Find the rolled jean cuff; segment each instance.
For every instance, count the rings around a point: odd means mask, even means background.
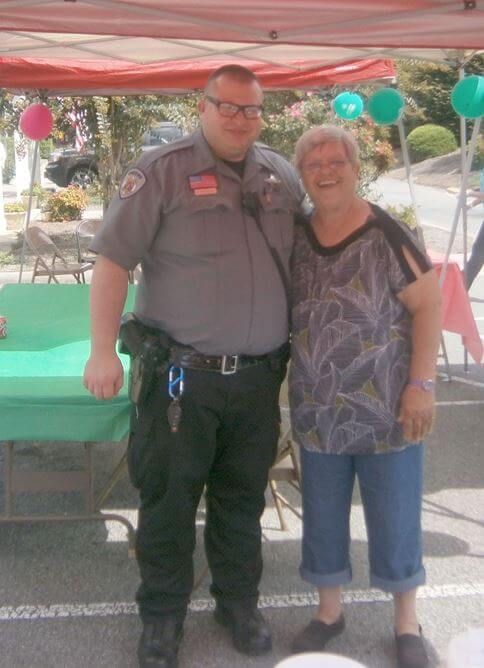
[[[371,574],[370,575],[370,583],[371,587],[377,588],[386,592],[393,593],[401,593],[409,591],[426,583],[426,572],[423,566],[417,573],[405,579],[396,581],[383,579]]]
[[[306,569],[301,565],[299,571],[302,579],[307,582],[317,587],[332,587],[341,586],[349,583],[352,579],[352,572],[350,567],[342,571],[329,574],[324,574],[314,573]]]

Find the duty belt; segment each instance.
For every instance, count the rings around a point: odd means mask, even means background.
[[[275,352],[257,356],[241,355],[225,355],[221,356],[209,355],[205,355],[192,349],[172,347],[170,350],[169,360],[171,364],[185,368],[218,372],[224,375],[230,375],[235,373],[241,369],[268,361],[275,357]],[[281,357],[282,351],[276,351],[277,357]]]

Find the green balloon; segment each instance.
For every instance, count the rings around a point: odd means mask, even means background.
[[[484,115],[484,76],[477,75],[473,75],[463,79],[456,84],[453,89],[451,95],[451,104],[457,114],[467,118],[477,118]]]
[[[367,105],[367,111],[373,121],[379,125],[388,125],[397,122],[403,114],[405,103],[401,94],[396,90],[392,88],[383,88],[373,94],[369,99]]]
[[[357,93],[346,91],[339,94],[333,101],[333,108],[335,113],[341,118],[347,120],[354,120],[360,116],[363,111],[364,105],[362,97]]]

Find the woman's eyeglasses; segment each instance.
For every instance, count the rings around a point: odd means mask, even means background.
[[[260,118],[262,114],[263,108],[261,105],[240,105],[233,103],[220,101],[206,94],[206,99],[215,105],[220,115],[229,118],[235,117],[240,111],[247,119],[252,120]]]
[[[306,173],[316,173],[324,169],[329,169],[333,171],[341,171],[345,168],[349,161],[340,159],[336,159],[325,162],[317,161],[305,164],[301,166],[302,171]]]

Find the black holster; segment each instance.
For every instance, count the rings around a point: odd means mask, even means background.
[[[149,327],[144,324],[132,313],[127,313],[122,316],[119,333],[119,353],[129,354],[131,359],[129,375],[129,383],[128,390],[130,400],[137,406],[143,404],[151,391],[158,374],[163,372],[168,366],[170,343],[168,335],[154,328]]]

